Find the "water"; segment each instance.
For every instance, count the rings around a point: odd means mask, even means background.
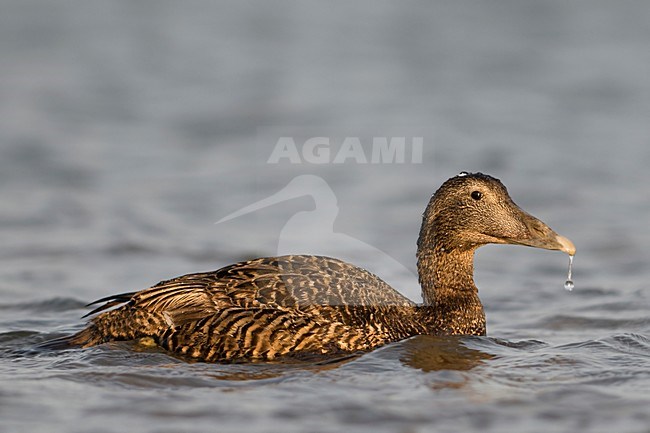
[[[471,432],[650,432],[650,338],[649,301],[650,139],[646,118],[650,109],[650,7],[647,2],[547,1],[401,3],[385,2],[298,3],[51,2],[4,1],[0,24],[0,432],[224,431],[229,432]],[[141,289],[175,275],[218,268],[246,257],[275,254],[289,239],[300,254],[325,245],[337,255],[367,266],[414,300],[420,300],[415,277],[415,242],[426,201],[442,181],[462,171],[483,171],[502,179],[517,204],[575,243],[582,257],[575,271],[580,291],[557,290],[565,269],[564,254],[515,246],[488,246],[477,250],[475,279],[487,314],[488,337],[416,338],[392,344],[359,357],[328,363],[229,365],[189,364],[146,346],[118,343],[84,350],[38,351],[38,343],[82,329],[86,303],[107,295]],[[369,156],[372,136],[424,136],[423,164],[331,163],[343,137],[359,137]],[[329,163],[267,163],[278,137],[336,137]],[[318,176],[328,185],[216,225],[215,221],[279,192],[301,175]],[[329,226],[296,234],[287,224],[318,213]],[[390,268],[390,257],[404,266]]]
[[[567,291],[572,291],[574,288],[574,283],[572,279],[573,264],[574,256],[575,255],[569,255],[569,262],[567,274],[567,279],[565,282],[564,286]]]

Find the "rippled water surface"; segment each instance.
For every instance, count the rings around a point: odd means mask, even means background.
[[[5,1],[0,18],[0,432],[139,432],[220,431],[229,432],[471,432],[650,432],[650,331],[648,282],[650,278],[650,131],[647,124],[650,111],[650,7],[647,2],[539,1],[437,2],[427,4],[378,1],[330,4],[277,2],[229,3]],[[423,209],[438,184],[462,170],[486,172],[501,178],[518,204],[576,243],[573,292],[563,290],[568,258],[560,253],[513,246],[487,246],[477,252],[475,277],[488,318],[488,337],[414,337],[353,358],[323,361],[240,365],[190,364],[157,350],[123,342],[83,350],[47,351],[37,344],[82,328],[87,303],[107,295],[141,289],[178,274],[215,269],[243,258],[287,252],[326,253],[364,265],[419,303],[415,276],[415,243]],[[422,136],[425,144],[422,163],[362,164],[358,158],[332,163],[343,137],[358,136],[370,161],[372,136]],[[269,164],[276,141],[281,137],[333,137],[332,158],[320,164],[288,159]],[[215,225],[217,220],[280,191],[285,200]]]

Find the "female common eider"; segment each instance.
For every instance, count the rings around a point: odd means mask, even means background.
[[[432,197],[425,211],[417,245],[417,263],[424,304],[415,304],[368,271],[333,258],[303,255],[260,258],[227,266],[216,271],[186,275],[162,282],[142,291],[111,296],[97,301],[106,303],[88,314],[102,313],[92,319],[86,329],[64,339],[66,345],[88,347],[111,341],[144,339],[178,355],[208,362],[271,360],[284,356],[335,355],[370,350],[391,342],[422,334],[439,335],[486,335],[484,311],[473,278],[473,255],[477,248],[488,243],[515,244],[560,251],[573,255],[576,249],[570,240],[557,234],[542,222],[519,208],[511,199],[504,185],[497,179],[481,173],[462,173],[444,182]],[[103,311],[120,304],[119,308]]]

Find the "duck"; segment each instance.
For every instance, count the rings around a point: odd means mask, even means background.
[[[144,290],[105,297],[89,305],[101,304],[85,316],[92,316],[84,329],[59,341],[58,346],[86,348],[116,341],[148,342],[180,358],[202,362],[267,362],[290,358],[331,357],[367,352],[387,344],[419,335],[486,335],[486,318],[473,277],[474,252],[485,244],[512,244],[559,251],[574,256],[576,249],[571,241],[516,205],[500,179],[481,173],[462,172],[443,183],[431,197],[423,214],[417,245],[417,267],[423,302],[418,304],[408,299],[371,272],[335,258],[312,255],[289,255],[257,258],[232,264],[214,271],[188,274],[164,281]]]

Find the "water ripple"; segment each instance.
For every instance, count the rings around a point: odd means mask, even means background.
[[[629,318],[621,319],[606,317],[590,317],[571,315],[551,315],[540,320],[526,325],[527,328],[543,328],[553,330],[580,329],[600,329],[609,330],[642,329],[650,326],[650,320],[647,316],[636,318]]]

